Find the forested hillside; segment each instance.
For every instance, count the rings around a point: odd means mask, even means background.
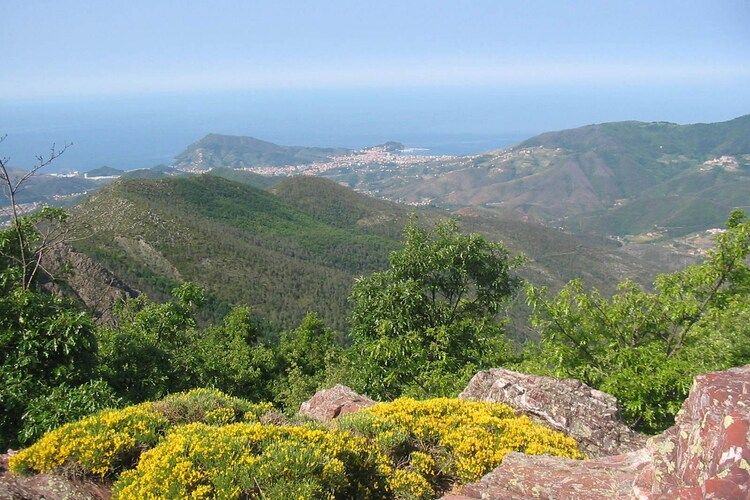
[[[349,306],[346,298],[356,277],[381,268],[401,238],[402,229],[415,209],[365,196],[328,180],[314,177],[292,177],[272,187],[273,193],[211,175],[151,180],[120,180],[97,193],[71,212],[73,223],[97,228],[93,237],[77,242],[78,248],[91,256],[135,288],[164,299],[171,288],[185,279],[202,284],[208,290],[214,316],[221,316],[230,304],[250,304],[256,313],[285,327],[297,323],[308,311],[315,310],[332,326],[343,330]],[[476,211],[457,214],[463,228],[479,231],[504,243],[515,252],[531,258],[523,275],[556,288],[575,277],[583,277],[586,283],[606,289],[625,275],[648,283],[658,267],[619,251],[616,244],[604,239],[582,238],[519,220]],[[429,224],[451,215],[443,210],[419,210],[422,223]]]
[[[613,122],[542,134],[511,148],[469,157],[419,163],[395,170],[335,171],[325,174],[387,198],[413,203],[429,203],[449,207],[481,207],[528,214],[569,230],[621,236],[653,231],[664,237],[673,237],[720,226],[730,209],[750,206],[750,114],[727,122],[687,125],[659,122]]]
[[[73,212],[73,222],[90,224],[98,229],[93,237],[78,243],[80,248],[101,261],[135,287],[161,298],[180,281],[192,280],[205,285],[217,304],[216,314],[221,314],[228,304],[249,304],[259,314],[272,321],[288,325],[299,321],[308,310],[317,310],[332,324],[341,327],[347,306],[346,297],[354,277],[384,266],[389,252],[396,244],[395,240],[332,226],[297,209],[270,193],[214,176],[197,176],[149,181],[119,181],[97,193]]]

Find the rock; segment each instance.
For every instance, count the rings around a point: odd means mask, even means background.
[[[645,449],[616,456],[582,461],[546,456],[530,456],[519,453],[510,453],[505,458],[502,465],[476,483],[463,487],[461,493],[466,497],[474,499],[526,499],[530,498],[561,499],[578,499],[629,498],[633,490],[632,484],[636,476],[649,462],[649,456]]]
[[[9,454],[0,455],[0,500],[107,500],[112,496],[109,486],[88,480],[68,479],[59,475],[49,474],[43,474],[27,476],[16,475],[8,471],[7,460],[12,454],[9,450]]]
[[[376,402],[365,396],[359,394],[348,387],[340,384],[337,384],[332,388],[319,391],[309,400],[301,404],[299,413],[319,421],[328,421],[342,415],[354,412],[374,405]]]
[[[559,379],[525,374],[503,369],[490,369],[476,374],[458,398],[505,403],[541,423],[575,438],[584,452],[590,457],[595,458],[637,450],[645,444],[646,436],[633,431],[623,423],[620,417],[616,398],[572,379]]]
[[[750,499],[750,365],[725,371],[706,374],[696,377],[689,395],[676,419],[675,425],[660,435],[649,440],[648,447],[652,456],[652,466],[638,477],[636,491],[645,496],[672,498],[717,498]]]
[[[116,304],[122,300],[137,296],[140,292],[126,284],[106,268],[85,254],[75,251],[68,245],[60,244],[44,255],[42,263],[53,275],[64,280],[64,286],[57,282],[48,280],[43,286],[48,291],[61,296],[70,296],[77,299],[91,311],[97,323],[107,325],[114,324],[113,310]]]
[[[602,458],[580,461],[544,456],[531,456],[515,453],[508,454],[502,464],[479,481],[456,489],[449,498],[458,499],[513,499],[530,498],[555,499],[574,498],[582,500],[602,498],[652,500],[709,498],[718,500],[750,499],[750,365],[739,368],[698,376],[673,426],[662,434],[651,438],[643,448],[633,452]]]

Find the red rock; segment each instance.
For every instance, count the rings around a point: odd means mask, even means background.
[[[332,388],[319,391],[309,400],[301,404],[299,413],[320,421],[329,421],[339,416],[354,412],[374,405],[376,402],[365,396],[359,394],[348,387],[340,384],[337,384]]]
[[[573,379],[562,379],[525,374],[503,369],[492,369],[477,373],[458,398],[505,403],[541,423],[575,438],[584,452],[591,458],[600,457],[637,450],[645,444],[646,437],[630,429],[621,420],[616,398]]]
[[[696,377],[691,391],[676,419],[675,425],[660,435],[650,439],[645,447],[637,451],[605,458],[579,461],[543,456],[529,456],[517,453],[509,454],[500,466],[475,483],[463,486],[454,494],[476,499],[573,498],[582,500],[603,498],[653,500],[681,499],[686,500],[698,499],[735,500],[750,499],[750,365]]]
[[[0,455],[0,500],[107,500],[112,496],[109,485],[81,479],[70,479],[54,474],[43,474],[27,476],[16,475],[8,471],[7,460],[14,453],[9,450],[8,454]]]

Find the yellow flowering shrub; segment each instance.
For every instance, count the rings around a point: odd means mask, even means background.
[[[221,427],[193,424],[178,427],[171,431],[159,445],[143,454],[137,468],[123,473],[114,486],[114,497],[122,499],[161,498],[201,499],[206,498],[381,498],[388,495],[386,480],[381,472],[391,472],[383,457],[366,439],[339,431],[292,426],[265,425],[258,423],[237,423]]]
[[[104,476],[135,465],[141,452],[155,445],[170,427],[193,422],[203,422],[215,425],[224,425],[243,420],[256,421],[273,407],[267,403],[257,404],[229,396],[215,389],[195,389],[190,391],[171,395],[159,401],[144,403],[117,410],[107,410],[61,427],[48,433],[32,446],[21,451],[10,459],[10,468],[16,472],[48,472],[60,469],[67,469],[79,473]]]
[[[49,432],[38,442],[10,458],[10,468],[15,472],[46,472],[58,470],[117,478],[112,491],[116,499],[164,498],[295,498],[382,498],[419,499],[434,498],[457,482],[473,481],[499,464],[509,451],[583,458],[574,440],[517,414],[507,405],[446,399],[417,400],[404,398],[388,403],[381,403],[328,424],[282,425],[267,424],[271,405],[249,403],[214,390],[200,389],[170,396],[160,401],[105,411]]]
[[[508,452],[517,451],[535,455],[542,454],[573,458],[583,458],[575,440],[561,433],[535,423],[525,416],[517,416],[509,406],[503,404],[466,401],[455,399],[441,398],[420,401],[408,398],[401,398],[389,403],[381,403],[342,418],[338,423],[339,429],[347,429],[371,439],[391,457],[393,463],[406,463],[408,468],[426,477],[435,488],[440,489],[455,481],[463,482],[474,481],[498,465]]]
[[[154,411],[150,402],[117,410],[107,410],[61,427],[46,434],[32,446],[21,451],[9,459],[9,467],[16,473],[35,472],[40,473],[63,469],[68,469],[76,472],[104,476],[123,468],[131,467],[136,463],[142,448],[151,446],[156,443],[168,423],[164,416]]]

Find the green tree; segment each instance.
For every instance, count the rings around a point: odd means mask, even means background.
[[[92,321],[87,314],[77,309],[72,302],[42,291],[38,285],[38,266],[27,263],[27,267],[21,265],[20,249],[25,247],[27,256],[40,235],[36,230],[36,224],[44,223],[46,217],[59,218],[59,212],[45,210],[31,216],[18,218],[10,228],[0,230],[0,449],[16,444],[23,417],[31,400],[47,394],[54,387],[64,383],[77,385],[87,381],[94,373],[97,346]],[[18,239],[18,231],[22,232],[22,239]]]
[[[316,313],[308,313],[299,326],[295,329],[282,333],[279,345],[279,355],[281,359],[283,371],[279,379],[275,384],[276,400],[290,413],[296,413],[299,409],[299,405],[325,384],[329,366],[341,361],[343,348],[336,342],[336,335],[334,331],[328,328]]]
[[[277,373],[278,366],[277,355],[272,345],[264,339],[262,330],[248,307],[235,307],[224,319],[222,324],[197,332],[193,339],[184,348],[181,356],[184,360],[185,373],[193,387],[215,387],[230,394],[256,401],[271,399],[270,385]]]
[[[114,388],[117,394],[129,401],[140,401],[146,399],[158,399],[170,392],[185,389],[184,382],[188,377],[181,363],[185,361],[178,355],[195,336],[196,323],[195,316],[196,310],[202,303],[204,294],[202,289],[190,282],[173,289],[173,300],[160,304],[143,295],[127,300],[116,310],[117,322],[115,327],[103,327],[98,330],[100,370],[102,377]]]
[[[390,269],[359,279],[356,283],[351,296],[354,304],[351,335],[355,385],[374,397],[388,399],[406,393],[414,395],[445,394],[453,392],[478,368],[501,363],[508,354],[502,323],[498,318],[506,303],[520,285],[520,279],[512,273],[523,260],[511,257],[503,244],[488,241],[480,234],[460,234],[454,221],[448,220],[438,223],[433,230],[422,229],[414,219],[405,227],[403,248],[390,254]]]
[[[164,303],[156,303],[144,295],[126,301],[118,311],[116,326],[99,330],[101,375],[121,397],[133,402],[160,398],[169,393],[205,386],[216,387],[231,394],[257,400],[270,398],[268,386],[276,370],[277,364],[275,351],[263,338],[261,330],[248,307],[238,307],[231,310],[221,324],[202,328],[197,324],[196,316],[205,298],[203,289],[192,283],[185,283],[172,290],[173,299]]]
[[[648,291],[629,281],[620,284],[618,293],[607,299],[595,290],[586,291],[579,281],[573,281],[552,298],[542,289],[528,286],[528,300],[533,309],[532,323],[539,333],[541,341],[529,348],[522,369],[564,377],[573,377],[619,398],[627,422],[645,432],[657,432],[670,425],[688,392],[695,374],[750,362],[750,344],[750,270],[746,264],[750,251],[750,225],[741,211],[734,211],[729,218],[726,231],[717,236],[715,246],[703,262],[673,273],[657,276],[653,291]]]

